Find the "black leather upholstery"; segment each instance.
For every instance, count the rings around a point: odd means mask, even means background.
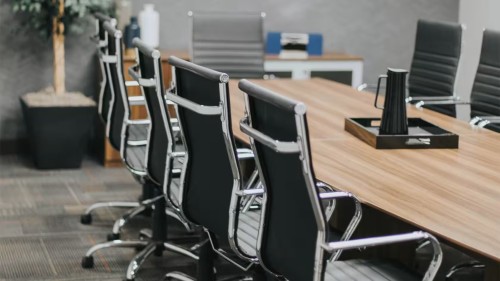
[[[324,281],[360,281],[364,280],[375,281],[420,281],[422,277],[409,270],[404,269],[400,265],[385,261],[375,260],[350,260],[348,261],[338,261],[327,264],[326,268]]]
[[[454,86],[461,52],[462,30],[460,24],[428,21],[426,20],[418,20],[414,54],[409,75],[409,96],[452,96],[454,93]],[[455,117],[456,113],[455,105],[427,106],[436,111]]]
[[[314,264],[317,246],[318,227],[312,204],[312,200],[320,201],[318,197],[314,199],[310,197],[306,183],[307,179],[302,172],[302,163],[299,157],[299,153],[285,154],[277,152],[256,141],[255,145],[258,162],[261,167],[261,177],[265,181],[267,201],[265,207],[265,213],[260,257],[261,261],[268,269],[285,277],[289,280],[311,280],[314,274]],[[242,87],[240,82],[240,88],[248,94],[252,127],[276,140],[283,141],[296,141],[298,136],[295,120],[295,116],[292,105],[296,103],[275,96],[271,93],[263,93],[259,95],[252,95],[260,90],[254,87]]]
[[[163,82],[158,93],[156,87],[142,87],[151,121],[150,133],[147,162],[148,174],[151,180],[162,186],[165,184],[166,163],[168,150],[172,148],[172,143],[169,143],[169,138],[167,134],[171,134],[172,131],[167,111],[168,112],[165,100],[165,93]],[[144,54],[139,48],[139,64],[141,77],[145,79],[158,79],[162,81],[163,75],[161,69],[161,62],[159,58],[153,58],[148,54]],[[155,73],[155,59],[158,66],[159,73]]]
[[[263,29],[262,17],[260,13],[202,13],[195,12],[193,16],[192,53],[194,63],[229,74],[233,78],[262,78],[264,73],[264,52]]]
[[[483,39],[480,59],[473,86],[471,96],[471,117],[480,116],[500,116],[500,32],[490,30],[486,30],[483,35]],[[491,124],[486,127],[500,133],[500,124]]]
[[[123,59],[121,51],[117,50],[115,35],[107,32],[108,40],[108,54],[114,56],[119,55],[117,63],[110,63],[108,67],[108,82],[110,85],[112,91],[113,101],[110,109],[112,112],[109,119],[109,137],[110,143],[116,150],[120,151],[122,129],[124,120],[129,119],[128,108],[128,98],[124,99],[124,95],[126,98],[128,95],[125,88],[123,78],[123,72],[118,69],[118,63],[122,63]],[[119,44],[121,46],[121,39]]]
[[[102,102],[101,107],[100,117],[103,122],[106,123],[108,122],[109,113],[109,109],[111,97],[111,92],[110,85],[107,78],[108,76],[106,68],[104,68],[104,72],[101,73],[104,84],[103,96],[100,102]],[[106,32],[103,26],[104,22],[113,20],[111,18],[105,15],[100,13],[96,13],[95,16],[97,20],[98,30],[98,37],[99,41],[106,41]],[[108,45],[100,48],[100,51],[105,54],[107,51]]]

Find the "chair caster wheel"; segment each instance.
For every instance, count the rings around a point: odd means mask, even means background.
[[[93,268],[94,265],[94,261],[93,256],[86,256],[82,258],[82,263],[80,264],[83,266],[81,267],[86,269]]]
[[[91,214],[82,214],[80,220],[82,224],[87,225],[91,224],[92,222],[92,218]]]
[[[115,234],[116,233],[111,233],[107,235],[107,241],[111,241],[118,240],[120,239],[120,235],[119,233]]]

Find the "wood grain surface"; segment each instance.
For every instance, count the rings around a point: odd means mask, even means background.
[[[459,149],[420,149],[377,150],[346,132],[344,128],[344,117],[380,117],[381,111],[373,107],[374,95],[357,91],[347,86],[326,80],[318,79],[296,81],[281,79],[255,82],[273,91],[303,102],[308,106],[308,119],[314,167],[317,177],[339,189],[351,192],[360,198],[362,202],[435,234],[441,239],[449,241],[498,264],[500,260],[500,134],[484,129],[472,128],[468,123],[436,113],[430,110],[420,110],[408,106],[408,117],[418,117],[459,135],[460,139]],[[231,81],[231,102],[233,129],[235,136],[247,143],[248,139],[239,129],[239,121],[243,115],[244,105],[243,95],[237,87],[237,81]]]

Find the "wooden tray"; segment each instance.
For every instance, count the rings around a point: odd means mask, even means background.
[[[434,125],[420,118],[408,118],[408,135],[379,135],[380,118],[345,118],[345,130],[376,149],[425,149],[448,148],[459,148],[459,136]]]

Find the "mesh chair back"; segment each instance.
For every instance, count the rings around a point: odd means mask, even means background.
[[[257,139],[251,138],[261,178],[266,190],[266,198],[263,210],[263,220],[259,234],[261,243],[258,247],[259,259],[264,266],[276,274],[284,276],[288,280],[313,280],[315,262],[321,262],[322,251],[317,251],[317,244],[324,232],[325,224],[325,218],[321,208],[318,195],[316,191],[308,141],[307,125],[304,105],[274,93],[244,80],[240,84],[240,89],[247,94],[247,108],[251,128],[271,138],[271,143],[280,142],[294,142],[303,147],[302,156],[300,151],[286,153],[277,151]]]
[[[134,44],[138,49],[138,56],[141,78],[144,79],[151,79],[156,81],[156,85],[149,87],[142,87],[145,98],[148,111],[151,121],[146,161],[148,174],[151,180],[160,185],[164,185],[167,156],[172,150],[172,135],[165,98],[165,92],[163,83],[160,53],[146,46],[139,40],[134,40]]]
[[[500,31],[485,30],[483,34],[483,39],[480,59],[473,86],[471,96],[471,116],[500,116]],[[486,127],[500,132],[500,124],[491,124]]]
[[[259,13],[199,13],[195,12],[192,16],[192,61],[197,64],[229,74],[233,78],[262,78],[264,74],[264,50],[263,27],[263,16]]]
[[[122,151],[122,138],[124,125],[124,121],[129,119],[130,115],[128,96],[123,77],[123,66],[122,43],[121,32],[117,30],[107,22],[104,25],[108,38],[108,55],[116,57],[116,62],[106,64],[108,74],[108,81],[110,84],[113,98],[110,106],[111,112],[108,120],[109,124],[108,134],[111,145],[117,150]]]
[[[228,75],[214,71],[174,57],[170,57],[169,62],[174,68],[175,93],[179,97],[192,103],[193,107],[177,106],[179,123],[181,128],[186,150],[186,157],[184,161],[184,173],[181,178],[182,192],[180,202],[182,211],[189,220],[204,227],[217,236],[221,242],[228,239],[229,210],[234,188],[238,188],[241,184],[235,146],[231,126],[231,115],[229,109]],[[209,109],[216,111],[211,113],[201,112]],[[193,108],[198,108],[198,113]]]
[[[432,96],[453,96],[456,76],[461,52],[462,32],[462,28],[460,24],[437,22],[423,20],[419,20],[417,26],[417,30],[414,54],[409,75],[409,90],[410,96],[417,96],[421,97]],[[426,107],[444,114],[455,117],[456,115],[456,109],[455,105],[435,105]]]

